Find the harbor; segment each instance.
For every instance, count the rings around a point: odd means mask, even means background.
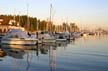
[[[108,35],[103,35],[101,36],[91,36],[79,38],[73,41],[69,42],[63,42],[53,45],[49,44],[45,45],[46,44],[40,45],[31,46],[13,45],[1,45],[0,48],[0,60],[1,64],[0,65],[0,69],[3,71],[10,71],[14,70],[19,71],[19,70],[24,71],[37,71],[35,70],[42,71],[92,71],[107,71],[108,61],[107,62],[108,56],[108,47],[107,43],[108,41]],[[35,48],[33,49],[21,49],[23,48]],[[97,44],[98,42],[98,46]],[[7,68],[4,68],[5,67]]]
[[[15,27],[9,30],[9,31],[4,34],[6,35],[1,35],[0,40],[0,44],[3,45],[27,45],[27,46],[31,45],[35,45],[47,43],[50,44],[48,43],[53,44],[55,44],[59,42],[63,42],[72,41],[78,38],[90,36],[92,35],[93,36],[99,36],[95,34],[97,33],[92,33],[92,34],[88,32],[84,33],[80,32],[58,32],[54,33],[54,32],[51,33],[47,31],[41,32],[40,33],[36,32],[36,34],[31,34],[26,31],[25,31],[21,29],[18,28],[20,27],[13,26],[11,27]],[[104,35],[103,33],[102,35]]]
[[[108,13],[108,0],[20,0],[1,0],[0,3],[0,71],[108,71]]]

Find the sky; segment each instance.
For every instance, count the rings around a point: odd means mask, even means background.
[[[108,28],[108,0],[0,0],[0,14],[14,14],[12,15],[18,14],[23,15],[27,15],[27,4],[29,5],[28,8],[28,14],[29,16],[38,17],[36,18],[47,20],[49,18],[50,14],[50,4],[52,3],[53,8],[52,9],[52,18],[53,16],[52,20],[53,20],[55,24],[60,24],[65,21],[66,22],[71,23],[69,22],[74,22],[80,26],[82,28],[88,28],[93,27],[91,28],[99,27],[103,27]]]

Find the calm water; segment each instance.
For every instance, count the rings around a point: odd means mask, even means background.
[[[76,39],[76,40],[69,43],[68,42],[62,43],[57,44],[56,46],[46,45],[41,46],[41,45],[37,47],[38,46],[30,46],[36,48],[36,50],[31,50],[13,49],[9,49],[3,48],[7,46],[5,46],[1,45],[0,52],[0,71],[108,71],[108,36],[104,35],[106,36],[92,36],[80,38]],[[26,47],[24,46],[17,46],[18,47]],[[13,46],[13,47],[17,47],[15,46]]]

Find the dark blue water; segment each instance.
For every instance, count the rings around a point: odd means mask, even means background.
[[[74,41],[72,41],[69,43],[67,42],[63,43],[59,43],[54,46],[48,45],[31,46],[25,46],[27,47],[33,47],[36,49],[34,50],[28,50],[18,49],[14,49],[4,48],[7,46],[2,46],[1,44],[0,53],[0,71],[108,71],[108,36],[106,35],[102,36],[91,36],[79,38]],[[17,46],[18,47],[26,47],[24,46]],[[17,47],[15,46],[13,46],[13,47]],[[11,45],[10,47],[12,47]]]

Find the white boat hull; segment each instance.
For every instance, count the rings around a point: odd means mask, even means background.
[[[1,40],[1,44],[16,45],[35,45],[37,42],[37,38],[36,40],[30,39],[18,39],[14,38],[16,39],[5,39]]]
[[[55,43],[57,41],[54,39],[42,39],[42,43]]]

